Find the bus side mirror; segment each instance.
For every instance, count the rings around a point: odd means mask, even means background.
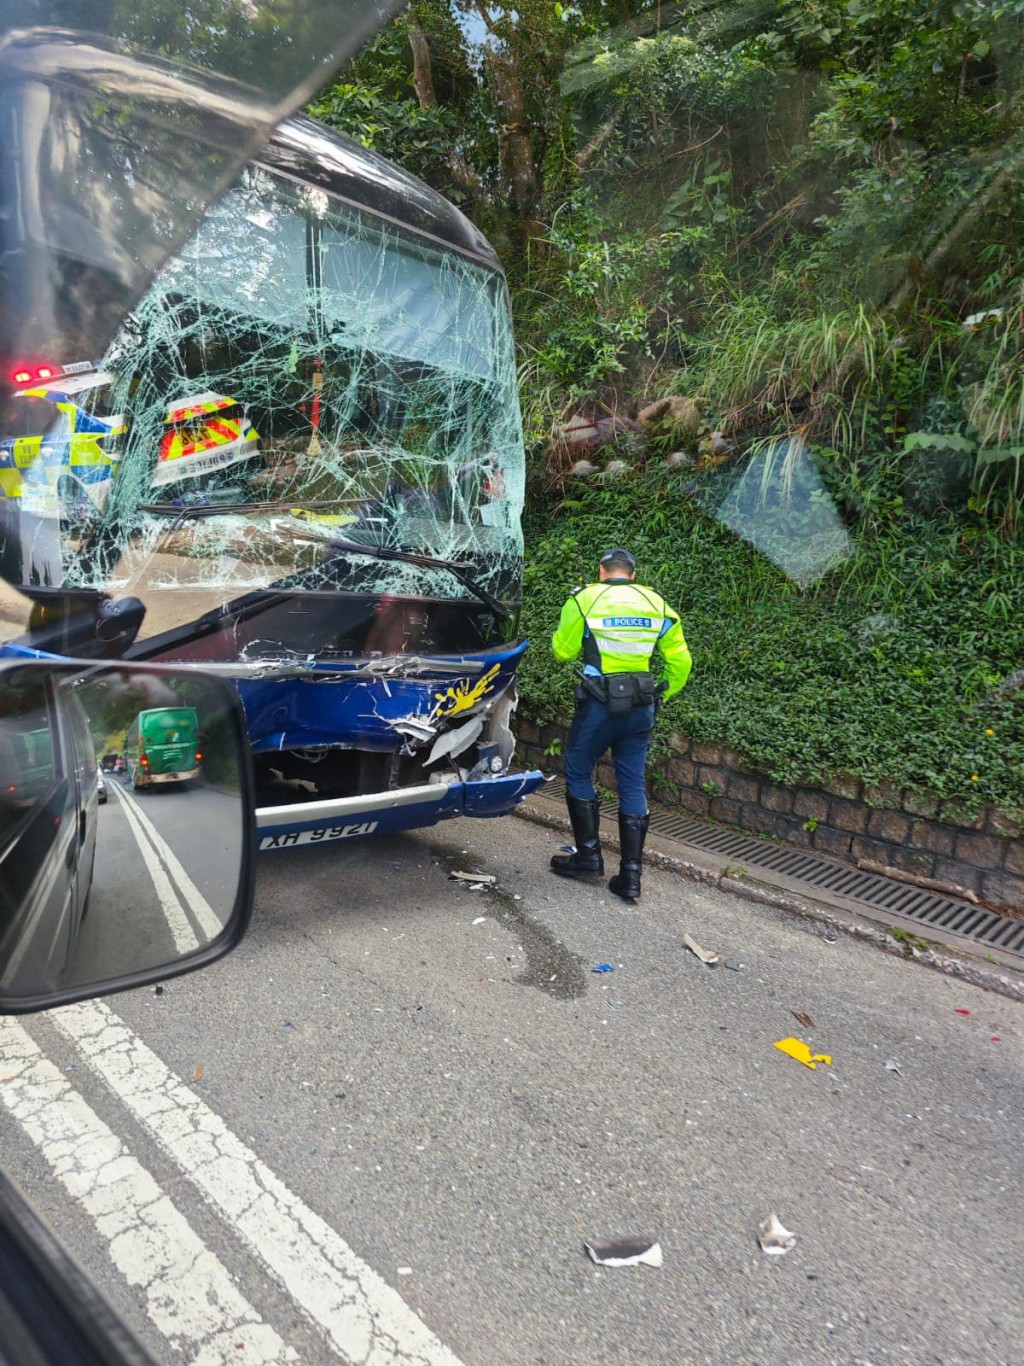
[[[197,671],[135,664],[21,661],[0,664],[0,1014],[29,1012],[159,981],[218,960],[237,944],[247,929],[253,898],[253,784],[244,715],[236,692],[226,683]],[[124,754],[122,772],[101,771],[98,755]]]

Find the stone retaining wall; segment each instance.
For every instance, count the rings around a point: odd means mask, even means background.
[[[1003,910],[1024,911],[1024,824],[990,808],[971,816],[959,802],[940,802],[923,793],[882,784],[870,788],[851,776],[838,776],[822,788],[779,786],[749,767],[740,755],[724,746],[697,742],[673,732],[671,759],[648,773],[651,797],[660,805],[834,857],[875,872],[883,871]],[[531,766],[561,771],[562,757],[545,753],[557,740],[564,748],[565,726],[554,725],[539,728],[522,721],[517,728],[520,760]],[[607,761],[598,769],[598,784],[614,788],[614,769]]]

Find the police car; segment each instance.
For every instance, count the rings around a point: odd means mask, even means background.
[[[19,387],[12,396],[0,433],[0,494],[8,498],[21,498],[24,509],[38,516],[63,516],[75,521],[84,519],[104,507],[114,466],[119,459],[126,423],[122,415],[109,412],[113,376],[86,362],[66,366],[44,365],[19,368],[11,377]]]
[[[59,517],[71,523],[87,522],[104,510],[129,427],[125,415],[113,411],[115,377],[86,361],[66,366],[46,365],[20,367],[11,377],[20,387],[14,392],[0,432],[0,496],[20,499],[24,510],[40,517]],[[165,427],[151,484],[154,488],[205,475],[252,458],[259,451],[259,437],[241,405],[231,398],[210,391],[172,402],[165,410]]]
[[[152,487],[162,487],[179,481],[213,473],[250,459],[259,453],[259,437],[242,406],[231,398],[212,392],[206,392],[169,405],[166,411],[166,430],[161,442],[157,465],[152,481]]]

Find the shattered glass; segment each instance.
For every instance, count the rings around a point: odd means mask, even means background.
[[[58,469],[43,469],[35,499],[23,499],[21,536],[27,582],[135,595],[147,605],[141,636],[153,636],[257,588],[450,599],[519,597],[524,460],[507,296],[501,276],[478,261],[268,168],[251,167],[157,278],[73,402],[100,433],[101,454],[87,465],[73,453]]]
[[[717,508],[710,509],[713,516],[763,553],[802,589],[811,585],[852,554],[852,539],[804,441],[800,438],[784,438],[762,443],[754,452]]]

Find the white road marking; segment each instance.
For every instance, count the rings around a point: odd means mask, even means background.
[[[199,942],[180,901],[157,854],[153,849],[136,815],[126,801],[122,808],[126,821],[139,849],[154,886],[163,913],[179,955],[191,953],[199,947]]]
[[[58,1009],[49,1018],[71,1039],[123,1103],[224,1216],[251,1252],[328,1334],[337,1351],[354,1366],[457,1366],[459,1361],[376,1272],[366,1264],[326,1222],[304,1205],[146,1045],[103,1002],[93,1001]]]
[[[122,788],[119,795],[124,799],[126,808],[130,806],[143,828],[148,834],[157,852],[163,860],[180,889],[205,936],[207,941],[214,939],[223,932],[226,918],[216,914],[190,878],[171,848],[141,808],[137,800]],[[239,831],[241,835],[241,804],[239,800]],[[241,849],[241,836],[239,840],[239,857]]]
[[[298,1358],[240,1293],[226,1268],[201,1240],[153,1179],[42,1052],[24,1029],[11,1020],[0,1020],[0,1104],[17,1120],[41,1152],[67,1191],[91,1216],[115,1267],[131,1286],[138,1288],[150,1319],[175,1350],[197,1366],[221,1366],[230,1361],[267,1364],[296,1362]]]

